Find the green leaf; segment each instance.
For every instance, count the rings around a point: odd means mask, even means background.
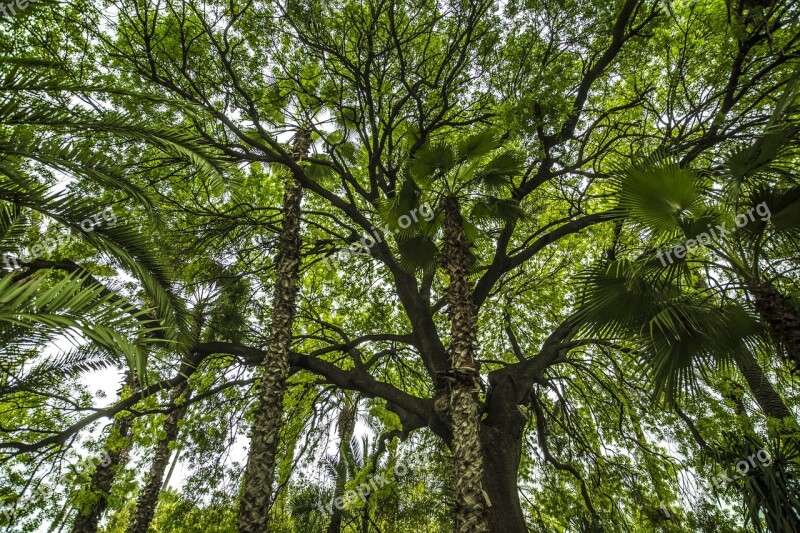
[[[704,206],[699,175],[689,168],[682,168],[676,160],[662,157],[657,154],[641,162],[617,171],[616,185],[618,189],[619,209],[633,221],[644,226],[654,233],[661,233],[668,236],[678,234],[682,217],[689,216],[694,212],[704,212]]]
[[[496,134],[492,129],[486,129],[473,134],[465,138],[458,143],[456,149],[456,157],[459,162],[463,162],[483,156],[500,147],[500,143]]]
[[[493,158],[484,168],[477,172],[476,176],[480,182],[490,190],[495,190],[499,188],[511,185],[511,180],[522,173],[524,168],[524,159],[521,154],[511,151],[505,151]]]
[[[424,274],[434,271],[436,267],[436,263],[439,251],[436,245],[429,237],[423,236],[417,236],[398,241],[398,248],[399,262],[402,268],[411,274],[420,271]]]
[[[469,218],[477,222],[500,223],[505,223],[517,221],[525,215],[524,211],[520,206],[519,201],[512,199],[503,199],[492,197],[488,197],[480,200],[473,205]]]
[[[421,184],[427,184],[434,180],[443,176],[455,166],[456,160],[455,154],[451,146],[444,142],[438,142],[431,144],[427,144],[418,150],[415,154],[410,167],[411,176]]]

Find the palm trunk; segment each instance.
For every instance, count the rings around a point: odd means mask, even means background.
[[[793,304],[792,299],[779,292],[773,284],[769,282],[760,283],[755,281],[748,284],[748,289],[755,300],[755,307],[760,316],[768,325],[776,341],[784,346],[788,358],[792,363],[795,371],[800,370],[800,314]]]
[[[345,403],[340,411],[338,423],[339,451],[339,455],[336,467],[336,473],[337,475],[334,496],[334,500],[344,495],[344,491],[347,480],[348,463],[352,458],[352,451],[350,447],[350,442],[354,433],[355,427],[355,419],[356,409],[352,406]],[[331,520],[327,529],[327,533],[340,533],[342,524],[343,512],[334,505]]]
[[[445,237],[443,253],[449,284],[447,291],[448,313],[451,324],[451,336],[449,350],[451,369],[442,378],[442,384],[448,391],[450,418],[452,433],[452,452],[454,461],[455,515],[455,533],[481,533],[489,531],[487,513],[489,503],[482,484],[484,472],[477,395],[479,374],[474,358],[474,347],[477,335],[477,326],[472,291],[467,275],[468,243],[465,237],[459,202],[454,196],[448,196],[444,202],[445,219],[444,224]]]
[[[766,416],[782,420],[788,418],[794,420],[794,417],[780,396],[775,390],[761,368],[757,361],[751,353],[747,352],[736,358],[736,365],[747,383],[756,401]]]
[[[255,411],[248,458],[244,476],[244,485],[237,518],[237,526],[240,533],[263,533],[268,531],[268,516],[272,498],[272,489],[280,430],[282,425],[283,403],[289,367],[289,355],[292,337],[292,328],[295,312],[300,260],[300,224],[302,188],[296,178],[291,177],[284,192],[283,207],[284,212],[277,254],[275,291],[269,335],[263,362],[258,401]],[[310,147],[311,139],[310,130],[299,130],[295,139],[292,155],[296,162],[303,158]]]
[[[132,445],[130,434],[132,420],[128,414],[120,414],[113,421],[112,428],[104,449],[109,459],[107,465],[97,464],[90,481],[88,492],[91,498],[91,502],[87,508],[79,508],[77,515],[73,523],[72,533],[94,533],[98,531],[99,523],[108,505],[108,495],[110,494],[117,471],[127,463]],[[133,372],[129,371],[126,382],[134,391],[139,389],[138,380],[134,377]],[[120,447],[119,438],[123,439],[123,443]]]
[[[364,504],[364,508],[362,512],[361,519],[361,533],[369,533],[370,515],[370,494],[367,494],[365,498]]]
[[[180,407],[192,396],[188,378],[172,390],[169,403],[169,407],[173,409],[166,417],[163,424],[164,435],[156,444],[154,456],[145,486],[139,496],[133,520],[127,529],[127,533],[146,533],[153,519],[162,485],[164,474],[169,463],[170,455],[170,447],[177,439],[179,427],[178,426],[186,411],[185,407]],[[193,373],[193,369],[184,366],[181,372],[188,377]]]

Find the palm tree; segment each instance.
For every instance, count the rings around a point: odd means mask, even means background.
[[[766,426],[776,445],[796,446],[800,432],[796,418],[769,381],[756,357],[777,352],[793,367],[800,352],[800,309],[792,297],[780,291],[777,286],[792,287],[791,264],[796,263],[796,245],[800,230],[800,191],[787,165],[795,158],[799,128],[793,115],[783,113],[795,98],[797,78],[793,79],[764,134],[752,144],[735,150],[720,167],[700,172],[679,163],[677,159],[660,153],[616,171],[615,193],[619,202],[618,213],[647,242],[645,252],[633,260],[613,258],[589,269],[582,277],[583,285],[576,316],[589,332],[602,338],[630,341],[636,348],[643,370],[654,383],[657,396],[664,396],[669,403],[696,387],[698,372],[721,366],[735,365],[765,416],[782,422]],[[784,506],[783,501],[792,502],[793,483],[777,483],[774,470],[764,469],[759,478],[770,487],[754,482],[742,488],[749,516],[754,524],[794,524],[800,513],[800,504]],[[782,472],[791,471],[796,457],[776,466]],[[778,266],[791,263],[782,273]]]
[[[601,338],[632,341],[637,348],[643,369],[655,385],[656,396],[664,396],[669,403],[696,386],[698,369],[733,363],[740,372],[765,415],[772,418],[793,420],[793,415],[772,386],[752,352],[764,352],[768,347],[765,327],[754,315],[735,303],[714,302],[706,290],[687,288],[669,280],[660,266],[651,260],[642,265],[623,259],[593,267],[582,275],[583,291],[576,316],[591,334]]]
[[[658,153],[629,166],[617,168],[614,184],[619,216],[648,241],[646,251],[633,262],[617,261],[591,269],[585,278],[587,289],[581,315],[585,322],[603,333],[630,335],[650,346],[651,368],[657,381],[670,396],[679,388],[691,384],[694,365],[717,361],[731,361],[736,365],[763,411],[772,418],[794,418],[764,374],[752,353],[768,350],[764,333],[770,335],[788,363],[796,366],[800,352],[800,310],[794,298],[779,291],[775,283],[791,287],[791,277],[776,270],[780,264],[793,261],[800,234],[800,190],[791,171],[800,125],[792,111],[800,83],[797,74],[789,82],[763,134],[751,144],[734,149],[721,166],[701,172],[679,163],[676,157]],[[749,296],[753,303],[740,307],[741,296]]]
[[[143,488],[136,503],[134,517],[127,530],[128,533],[146,533],[154,517],[159,495],[164,484],[164,477],[171,453],[171,445],[177,441],[180,421],[186,412],[185,404],[190,399],[192,391],[188,379],[195,372],[196,368],[190,364],[187,357],[181,363],[180,373],[188,378],[171,390],[168,406],[170,410],[165,419],[162,426],[163,435],[159,439],[154,450],[153,459]]]
[[[94,306],[110,305],[131,314],[142,338],[178,342],[186,319],[180,301],[169,289],[170,281],[167,267],[152,253],[152,248],[132,223],[86,224],[87,220],[98,220],[98,213],[113,214],[109,199],[130,200],[152,215],[153,205],[148,194],[135,184],[125,168],[104,153],[110,143],[147,145],[192,163],[205,175],[217,181],[218,162],[207,154],[206,148],[177,128],[153,126],[131,116],[111,111],[100,111],[99,95],[116,92],[111,88],[81,86],[72,82],[57,65],[30,60],[4,57],[0,63],[0,212],[0,246],[4,267],[0,279],[7,285],[24,282],[27,290],[19,293],[33,298],[36,293],[33,287],[45,288],[49,283],[45,278],[48,272],[66,272],[70,274],[59,288],[76,300],[57,302],[65,308],[87,306],[86,295],[102,296]],[[100,283],[73,261],[34,260],[49,255],[47,242],[64,244],[70,240],[65,230],[79,236],[95,250],[108,255],[140,281],[154,309],[138,312],[112,291],[93,288]],[[108,329],[97,323],[74,320],[67,325],[40,312],[20,315],[18,326],[32,327],[40,323],[53,335],[77,325],[87,338],[114,354],[121,352],[142,378],[144,374],[144,352],[136,342],[124,342],[119,335],[109,337]],[[55,95],[72,96],[79,95],[94,105],[65,109]],[[54,222],[48,229],[48,239],[38,233],[32,223],[44,219]],[[57,187],[59,174],[76,181],[76,185],[66,193]],[[102,193],[92,198],[81,191],[98,191]],[[69,289],[82,287],[88,290],[85,294]]]
[[[169,477],[164,477],[174,445],[178,442],[179,424],[187,412],[187,407],[192,395],[192,384],[190,379],[198,369],[185,354],[180,361],[179,373],[187,379],[171,390],[167,407],[169,411],[162,424],[162,436],[158,439],[153,452],[153,458],[144,485],[138,497],[132,519],[127,528],[127,533],[147,533],[153,520],[161,491],[168,485]],[[248,293],[242,290],[243,280],[230,276],[218,285],[196,293],[196,303],[193,313],[194,317],[193,340],[200,342],[203,337],[215,337],[232,323],[242,321],[241,312],[244,307],[243,296]],[[225,268],[217,266],[223,275],[228,274]],[[176,452],[173,469],[180,453]],[[208,321],[208,328],[204,327]]]
[[[108,495],[110,494],[117,471],[127,463],[133,445],[131,431],[132,422],[131,415],[124,413],[117,416],[112,423],[110,431],[103,448],[110,460],[97,465],[88,485],[82,491],[85,496],[77,498],[80,503],[71,529],[72,533],[94,533],[98,531],[100,521],[108,505]],[[126,378],[125,389],[122,394],[134,392],[139,389],[139,382],[134,373],[129,371]]]
[[[358,412],[357,404],[345,396],[338,416],[337,429],[339,440],[339,453],[337,461],[330,465],[335,478],[334,500],[344,495],[348,474],[352,472],[352,468],[354,461],[352,443],[356,422],[356,416]],[[332,515],[326,533],[338,533],[342,531],[343,511],[334,505]]]
[[[166,153],[175,161],[191,162],[203,175],[216,182],[218,165],[202,145],[177,128],[154,126],[132,116],[104,109],[100,95],[122,92],[109,88],[75,84],[59,65],[17,58],[3,58],[0,62],[0,247],[5,267],[0,277],[0,324],[0,345],[7,354],[19,354],[32,343],[43,344],[64,335],[79,343],[75,330],[97,349],[84,346],[57,359],[69,365],[48,373],[54,362],[43,361],[14,383],[17,387],[46,382],[65,375],[118,362],[117,355],[123,355],[128,367],[125,387],[134,392],[144,383],[147,350],[167,344],[179,352],[186,351],[186,316],[179,298],[171,292],[169,270],[153,253],[149,243],[132,223],[118,223],[109,199],[131,202],[153,216],[153,205],[148,195],[132,181],[126,169],[107,154],[112,145],[152,149]],[[104,450],[111,459],[108,465],[98,465],[85,492],[90,502],[76,518],[72,531],[95,532],[105,509],[116,471],[124,466],[130,447],[130,417],[121,413],[114,421]],[[128,303],[124,295],[109,289],[75,261],[45,259],[62,253],[69,238],[64,230],[75,233],[96,252],[107,255],[140,281],[150,308],[141,310]],[[40,228],[34,224],[47,218],[51,223],[47,228],[52,245],[42,246]],[[91,105],[67,108],[61,103],[78,97]],[[76,184],[59,189],[59,175],[73,180]],[[23,368],[24,359],[14,366]],[[102,224],[98,213],[104,213]]]
[[[477,326],[472,284],[469,278],[474,257],[470,250],[477,228],[465,220],[461,210],[464,204],[472,204],[470,218],[475,221],[500,220],[518,217],[520,210],[514,200],[502,199],[493,195],[511,184],[511,179],[521,173],[521,160],[513,151],[500,151],[501,141],[490,129],[472,134],[454,145],[443,142],[427,143],[415,153],[408,170],[408,178],[395,199],[388,204],[383,214],[390,226],[398,229],[398,245],[401,263],[409,270],[421,270],[426,273],[433,271],[438,250],[431,237],[437,228],[438,221],[428,225],[419,220],[415,225],[402,224],[401,220],[415,205],[420,207],[423,196],[437,198],[442,217],[443,240],[441,248],[441,263],[449,282],[446,295],[448,316],[450,321],[449,371],[440,374],[438,386],[451,424],[452,436],[451,448],[454,462],[455,514],[455,532],[488,532],[487,510],[490,503],[483,488],[483,450],[481,445],[478,396],[480,376],[475,357]]]
[[[800,93],[800,75],[795,75],[789,82],[763,134],[751,143],[734,149],[718,167],[700,171],[682,165],[673,157],[658,153],[630,167],[618,169],[617,192],[619,200],[619,214],[627,219],[649,239],[666,277],[679,283],[703,283],[722,301],[733,298],[737,290],[752,301],[750,309],[758,315],[778,345],[778,352],[792,369],[800,368],[800,304],[794,294],[798,291],[790,275],[800,239],[800,185],[795,177],[794,166],[800,144],[800,126],[794,105]]]
[[[301,243],[300,225],[302,194],[302,188],[295,176],[290,176],[285,187],[283,202],[283,217],[278,247],[274,300],[264,359],[260,368],[262,373],[250,442],[250,447],[237,520],[238,530],[242,533],[262,533],[268,530],[268,514],[272,499],[272,487],[283,412],[283,402],[289,368],[289,355],[292,338],[292,327],[296,310],[296,295],[298,287]],[[303,125],[297,132],[292,149],[292,159],[297,162],[306,157],[311,145],[311,128]]]

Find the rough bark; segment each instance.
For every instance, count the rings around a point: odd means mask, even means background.
[[[452,452],[454,461],[455,515],[455,533],[477,533],[488,532],[488,496],[483,488],[484,469],[477,396],[479,375],[474,356],[477,327],[472,291],[467,275],[468,243],[464,234],[463,223],[458,200],[450,195],[444,202],[445,219],[444,226],[445,236],[443,254],[449,281],[447,292],[448,311],[451,327],[451,337],[448,352],[451,367],[449,372],[440,374],[440,386],[447,391],[452,437]]]
[[[347,471],[348,461],[352,460],[352,451],[350,448],[350,442],[353,436],[355,428],[355,418],[356,410],[354,406],[345,403],[340,412],[338,421],[339,455],[336,467],[336,481],[334,495],[334,500],[344,495],[347,478]],[[343,511],[334,505],[330,523],[327,529],[327,533],[339,533],[342,527]]]
[[[139,496],[133,519],[127,530],[128,533],[146,533],[153,519],[162,485],[164,474],[170,460],[170,446],[178,438],[179,422],[185,414],[185,408],[178,407],[190,398],[191,392],[188,381],[184,381],[171,391],[169,406],[173,409],[166,417],[163,424],[164,435],[156,444],[154,455],[144,488]]]
[[[756,310],[762,319],[767,323],[774,338],[778,342],[785,348],[786,354],[792,365],[794,371],[800,370],[800,314],[789,297],[779,292],[775,286],[768,282],[750,282],[748,286],[749,291],[754,298]]]
[[[112,488],[116,472],[127,463],[132,445],[130,433],[132,423],[131,416],[126,415],[117,415],[112,424],[112,429],[104,447],[104,451],[109,459],[105,465],[101,463],[97,464],[90,481],[88,491],[93,500],[88,508],[79,509],[72,527],[72,533],[94,533],[98,531],[99,523],[108,505],[108,497]],[[130,371],[125,382],[135,391],[139,388],[137,380]],[[124,439],[123,445],[119,447],[118,438]]]
[[[272,489],[280,430],[282,425],[283,403],[288,373],[292,330],[296,307],[300,259],[300,224],[302,187],[294,175],[289,181],[284,192],[283,205],[283,217],[276,262],[276,276],[272,316],[264,358],[261,367],[262,372],[250,443],[250,449],[244,476],[244,485],[237,518],[237,526],[240,533],[263,533],[268,530],[268,514],[272,499]],[[310,149],[311,135],[308,129],[298,131],[291,154],[295,161],[301,160]]]
[[[528,529],[519,496],[519,465],[522,454],[522,437],[529,417],[517,406],[530,390],[530,384],[516,381],[517,376],[497,371],[489,374],[489,390],[486,397],[486,416],[481,424],[481,437],[484,453],[484,486],[492,504],[489,508],[489,530],[513,533],[527,533]]]
[[[759,406],[766,416],[782,420],[786,418],[794,419],[792,414],[780,396],[775,390],[758,363],[751,353],[747,352],[736,358],[736,363],[739,370],[747,383],[750,390]]]

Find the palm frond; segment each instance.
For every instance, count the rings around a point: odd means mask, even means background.
[[[97,284],[89,284],[79,275],[73,273],[54,283],[41,276],[18,281],[15,274],[7,274],[0,278],[0,322],[14,325],[30,330],[25,342],[31,344],[47,342],[57,335],[62,335],[75,345],[80,345],[80,337],[84,337],[103,349],[113,357],[123,355],[131,368],[139,372],[140,379],[144,379],[145,363],[144,338],[158,332],[158,328],[142,326],[141,318],[146,318],[143,311],[138,311],[131,307],[121,308],[119,304],[120,296]]]
[[[617,170],[615,182],[619,200],[618,209],[634,222],[646,228],[655,234],[661,234],[668,237],[678,234],[682,218],[693,212],[705,213],[700,176],[691,169],[681,167],[676,159],[658,154],[654,154],[645,160]]]
[[[499,137],[492,129],[484,129],[464,138],[457,143],[455,152],[456,158],[459,162],[464,162],[470,159],[475,159],[485,155],[500,147]]]
[[[110,225],[106,224],[98,226],[87,232],[82,225],[84,221],[97,214],[99,208],[92,202],[57,193],[43,194],[39,188],[32,191],[10,185],[0,193],[0,199],[12,198],[20,204],[45,215],[60,223],[100,252],[104,252],[117,261],[121,267],[140,280],[145,291],[154,302],[158,318],[163,321],[168,338],[176,341],[182,339],[182,335],[187,334],[190,320],[183,301],[169,289],[171,282],[170,270],[153,252],[151,245],[131,221]],[[188,345],[190,341],[183,339],[180,345]]]
[[[451,170],[456,165],[456,156],[455,152],[451,146],[444,142],[428,143],[418,150],[415,154],[410,166],[410,174],[418,183],[427,185],[437,178],[442,176]]]
[[[683,291],[664,277],[654,277],[643,267],[625,259],[606,265],[597,265],[581,275],[583,290],[575,316],[578,322],[588,331],[602,337],[629,341],[639,347],[641,371],[654,385],[657,397],[663,396],[669,401],[694,389],[698,368],[716,364],[726,365],[743,350],[752,350],[764,332],[757,320],[738,306],[714,307],[694,294]]]
[[[511,150],[500,153],[486,164],[486,166],[476,172],[476,177],[483,186],[490,190],[497,190],[511,185],[511,180],[522,173],[523,169],[524,160],[521,154]]]
[[[748,201],[745,205],[747,211],[753,213],[753,220],[743,227],[748,233],[760,234],[770,226],[774,232],[785,235],[800,236],[800,187],[793,187],[784,189],[762,186],[754,189],[749,196]]]
[[[20,390],[41,389],[49,385],[55,385],[67,378],[73,378],[85,373],[101,370],[118,365],[119,361],[116,361],[95,344],[85,344],[64,352],[45,357],[41,357],[39,361],[19,375],[8,381],[3,388],[3,394],[12,394]]]
[[[435,271],[439,250],[433,240],[426,236],[421,235],[398,241],[398,249],[399,263],[403,269],[410,273],[415,273],[421,270],[423,274]]]
[[[488,197],[477,202],[472,206],[470,214],[470,219],[478,222],[487,222],[491,224],[499,223],[502,224],[510,222],[514,222],[524,217],[524,211],[517,200],[511,199],[504,199],[493,197]]]

